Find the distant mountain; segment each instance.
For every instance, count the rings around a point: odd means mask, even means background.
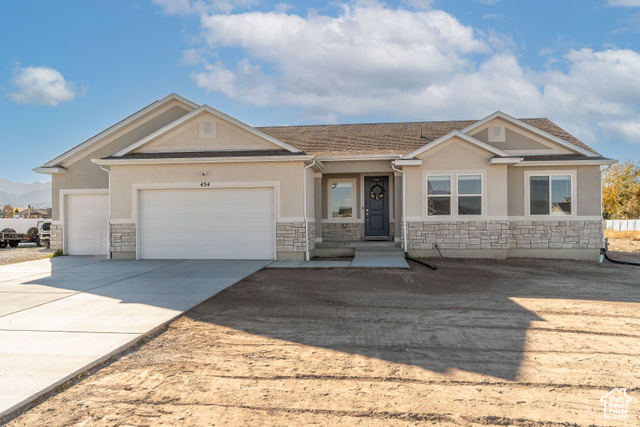
[[[0,208],[5,205],[9,204],[14,207],[21,208],[26,207],[30,205],[34,208],[46,208],[51,207],[51,182],[44,183],[36,181],[29,183],[14,182],[8,179],[0,178]]]

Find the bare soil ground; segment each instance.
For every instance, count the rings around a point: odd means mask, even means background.
[[[413,264],[410,271],[373,269],[263,270],[220,293],[170,325],[167,331],[14,419],[9,426],[208,425],[346,425],[381,426],[434,425],[453,426],[510,425],[520,426],[639,425],[640,405],[640,267],[580,262],[535,260],[427,260],[439,270],[435,271]],[[601,398],[615,387],[625,387],[632,400],[628,422],[605,419]]]
[[[3,265],[28,261],[50,257],[54,252],[54,250],[41,247],[37,247],[35,243],[21,243],[18,247],[14,248],[8,246],[5,248],[0,248],[0,265]]]
[[[607,238],[609,242],[609,251],[621,253],[640,253],[640,231],[628,231],[618,232],[611,230],[605,230],[605,238]]]

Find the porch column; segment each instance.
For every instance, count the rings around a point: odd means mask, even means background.
[[[322,241],[322,199],[323,195],[322,180],[322,173],[314,173],[314,214],[316,229],[316,242]]]
[[[403,175],[398,172],[394,172],[394,203],[395,225],[395,235],[394,241],[398,242],[402,241],[402,218],[403,214],[402,208],[403,206],[402,195]]]

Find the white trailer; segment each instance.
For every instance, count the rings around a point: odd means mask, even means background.
[[[2,218],[0,221],[0,248],[6,248],[7,246],[16,247],[22,242],[35,242],[38,246],[42,246],[39,233],[39,223],[44,221],[41,219],[22,219]]]

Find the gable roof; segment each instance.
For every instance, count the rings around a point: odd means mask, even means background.
[[[126,148],[114,154],[113,157],[118,157],[127,155],[132,153],[137,149],[146,145],[155,139],[167,133],[203,113],[209,113],[221,119],[239,127],[246,131],[279,147],[290,152],[297,153],[302,153],[300,149],[281,141],[274,137],[244,123],[222,112],[207,105],[203,105],[160,129]]]
[[[472,145],[474,145],[501,157],[510,157],[510,155],[506,152],[483,142],[476,139],[460,131],[455,130],[430,143],[424,145],[420,148],[410,153],[406,154],[403,158],[412,158],[449,140],[456,137]]]
[[[469,133],[494,119],[499,118],[525,129],[533,133],[548,139],[568,148],[588,156],[599,156],[599,154],[583,143],[547,119],[529,119],[529,121],[538,121],[539,125],[553,131],[558,130],[562,137],[558,137],[552,132],[546,131],[538,126],[531,124],[526,120],[520,120],[500,111],[496,112],[486,117],[463,129],[461,131],[465,133]],[[565,140],[564,138],[570,139],[571,141]]]
[[[462,120],[460,121],[449,121],[359,124],[292,126],[261,127],[256,128],[263,132],[300,149],[305,152],[317,156],[364,155],[378,154],[397,155],[406,155],[454,131],[462,131],[473,127],[479,122],[475,120]],[[563,141],[565,145],[577,152],[586,152],[599,157],[598,153],[546,118],[534,118],[532,119],[514,119],[524,124],[535,128],[549,136]]]
[[[171,94],[150,104],[127,117],[69,150],[57,157],[46,163],[41,167],[36,169],[36,171],[48,168],[54,168],[62,162],[72,156],[102,139],[116,132],[146,114],[172,101],[178,101],[195,109],[199,105],[174,93]]]

